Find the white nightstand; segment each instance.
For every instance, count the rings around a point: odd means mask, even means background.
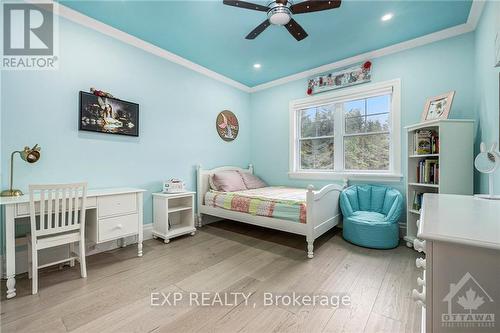
[[[169,243],[171,238],[186,234],[194,235],[196,231],[194,220],[194,197],[197,192],[184,192],[171,194],[159,193],[153,193],[153,238],[163,238],[165,243]]]

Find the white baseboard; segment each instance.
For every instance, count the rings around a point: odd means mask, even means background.
[[[64,258],[68,253],[68,246],[61,246],[44,250],[40,254],[39,258],[40,264],[56,261],[59,258]],[[99,244],[87,244],[87,256],[119,248],[121,244],[119,239]],[[28,255],[26,246],[21,244],[16,250],[16,274],[26,273],[28,270],[28,260],[27,262]],[[143,225],[143,240],[152,239],[152,231],[153,223]],[[0,257],[0,275],[2,279],[5,278],[5,254]],[[130,244],[137,243],[137,236],[125,237],[125,243]]]

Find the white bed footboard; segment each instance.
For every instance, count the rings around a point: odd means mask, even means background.
[[[341,215],[339,203],[339,197],[342,190],[348,185],[345,181],[343,185],[333,184],[326,185],[318,191],[314,191],[314,187],[309,185],[306,197],[307,213],[307,222],[309,233],[308,238],[314,240],[340,222]]]

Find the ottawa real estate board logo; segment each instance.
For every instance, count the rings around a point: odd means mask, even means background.
[[[443,302],[447,303],[447,311],[441,315],[441,323],[443,327],[480,328],[495,328],[495,304],[493,299],[488,293],[468,271],[457,283],[451,283],[448,294],[443,298]]]
[[[56,12],[57,7],[57,3],[3,3],[2,8],[2,27],[3,31],[2,36],[2,45],[3,49],[1,67],[4,70],[48,70],[57,69],[58,61],[58,24]]]

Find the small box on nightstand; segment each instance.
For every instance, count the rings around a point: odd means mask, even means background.
[[[183,192],[170,194],[164,193],[153,193],[153,238],[161,238],[168,244],[171,238],[186,234],[194,235],[196,231],[194,220],[194,197],[197,192]]]

